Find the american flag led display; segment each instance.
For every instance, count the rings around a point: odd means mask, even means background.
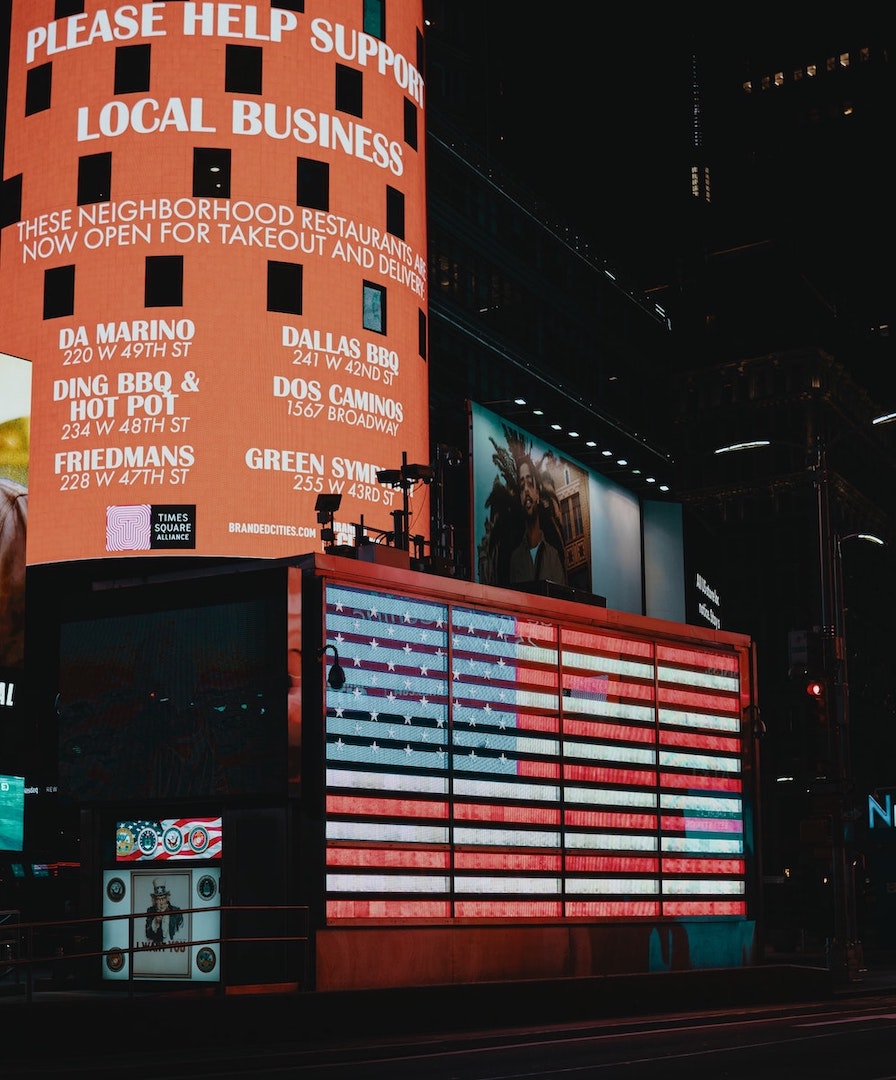
[[[739,656],[725,647],[671,643],[605,629],[573,627],[497,612],[328,583],[326,594],[326,641],[336,646],[347,680],[340,690],[327,689],[326,812],[328,920],[412,920],[726,916],[746,916]]]

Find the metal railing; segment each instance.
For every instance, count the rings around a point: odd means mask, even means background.
[[[145,923],[146,913],[130,913],[57,921],[22,922],[18,910],[0,910],[0,993],[16,993],[31,1001],[37,987],[53,991],[66,989],[115,991],[123,989],[129,994],[203,989],[221,994],[234,987],[263,984],[295,992],[310,988],[310,920],[308,907],[295,905],[209,905],[181,909],[182,914],[220,915],[220,933],[213,938],[186,938],[177,945],[190,951],[207,947],[214,953],[216,974],[199,977],[158,974],[134,974],[134,956],[151,950],[135,929]],[[108,945],[107,924],[127,923],[127,946]],[[266,928],[284,932],[261,932]]]

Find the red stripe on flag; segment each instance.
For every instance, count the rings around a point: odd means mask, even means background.
[[[587,900],[585,901],[568,901],[565,906],[567,918],[623,917],[633,917],[637,918],[652,917],[659,917],[660,911],[659,900],[616,901],[608,900]]]
[[[514,901],[498,900],[492,901],[479,900],[475,901],[457,901],[455,907],[456,916],[461,918],[562,918],[562,905],[560,901]]]
[[[618,768],[575,765],[568,765],[564,773],[566,781],[573,781],[600,784],[633,785],[640,787],[655,786],[657,781],[657,774],[653,769],[640,771]]]
[[[328,920],[341,919],[414,919],[431,918],[446,919],[451,916],[450,902],[441,900],[330,900],[326,906]]]
[[[655,831],[657,824],[657,818],[655,814],[638,814],[626,812],[593,811],[587,810],[567,810],[564,817],[566,825],[573,826],[578,826],[619,829],[627,831],[640,830],[648,830]]]
[[[448,802],[369,797],[353,795],[347,796],[329,794],[326,799],[327,813],[331,815],[343,815],[371,817],[392,817],[448,819]]]
[[[455,819],[459,821],[478,821],[560,825],[560,808],[528,805],[510,805],[478,804],[455,802]]]
[[[615,873],[628,872],[640,875],[659,873],[659,857],[620,854],[616,855],[567,855],[566,866],[567,871],[571,873],[578,872],[610,872]]]
[[[718,915],[746,915],[746,905],[744,901],[738,900],[705,900],[703,901],[664,901],[662,909],[663,917],[680,917]]]
[[[692,731],[688,731],[661,729],[659,735],[660,744],[666,746],[677,746],[705,750],[712,750],[737,756],[741,751],[741,743],[738,737],[721,735],[699,734]]]
[[[742,876],[745,872],[745,860],[739,859],[709,858],[705,859],[691,858],[665,858],[661,861],[664,874],[673,875],[690,874],[706,876],[715,875],[725,875]]]
[[[439,850],[422,850],[418,848],[342,847],[330,846],[326,853],[327,866],[393,868],[448,869],[450,865],[450,855],[447,849]]]
[[[629,723],[625,724],[582,720],[567,717],[564,721],[564,733],[568,736],[581,736],[597,738],[605,740],[634,742],[645,744],[652,744],[656,738],[656,732],[653,724],[636,726]]]
[[[538,854],[503,852],[488,852],[459,850],[455,856],[455,867],[459,870],[493,870],[518,871],[558,872],[562,865],[562,856],[557,853],[542,853]]]
[[[735,833],[739,834],[743,832],[743,823],[740,819],[705,817],[668,816],[663,816],[661,820],[661,827],[664,831],[677,832],[689,831],[696,832]]]

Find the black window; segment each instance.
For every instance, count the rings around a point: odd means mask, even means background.
[[[183,256],[147,256],[145,262],[145,292],[144,303],[146,307],[183,306]]]
[[[405,239],[405,197],[403,193],[387,185],[386,190],[386,227],[388,232],[402,239]]]
[[[385,0],[363,0],[363,28],[364,32],[380,39],[385,40]]]
[[[362,325],[365,330],[386,334],[386,288],[364,280],[363,285],[362,316]]]
[[[279,261],[269,261],[267,277],[267,310],[298,315],[302,314],[303,265]]]
[[[54,19],[59,20],[71,16],[80,14],[84,12],[84,4],[83,0],[55,0],[54,15]]]
[[[45,270],[44,279],[43,318],[48,319],[70,316],[74,313],[74,297],[75,269],[74,265],[68,265]]]
[[[226,92],[253,94],[257,95],[262,93],[262,61],[263,53],[261,47],[232,44],[227,44],[226,49],[225,72],[225,88]]]
[[[363,80],[361,71],[336,63],[335,106],[337,110],[359,117],[363,115],[362,107],[363,103]]]
[[[193,168],[192,193],[194,197],[229,198],[231,193],[231,150],[215,148],[193,148]]]
[[[20,173],[2,182],[0,186],[0,229],[21,220],[22,194],[22,174]]]
[[[329,163],[307,158],[298,158],[297,163],[297,205],[304,206],[325,211],[329,209]]]
[[[121,94],[145,92],[150,89],[150,65],[151,47],[148,43],[116,47],[115,55],[114,94]]]
[[[27,72],[26,83],[26,91],[25,114],[30,115],[44,111],[50,108],[52,75],[52,64],[48,62],[31,69]]]
[[[424,310],[418,310],[418,353],[425,361],[427,358],[427,348],[428,344],[427,325],[427,318]]]
[[[276,6],[283,9],[301,13],[305,11],[304,4],[304,0],[277,0]]]
[[[415,150],[418,148],[418,111],[415,103],[411,100],[405,97],[404,102],[404,141]]]
[[[77,203],[81,205],[109,201],[111,185],[111,152],[104,152],[95,154],[79,157],[78,172]]]

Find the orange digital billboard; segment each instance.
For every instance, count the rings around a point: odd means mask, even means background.
[[[28,564],[133,555],[282,557],[320,548],[319,496],[341,495],[334,522],[337,542],[352,542],[356,525],[391,533],[404,492],[378,483],[377,472],[429,458],[422,2],[334,4],[318,0],[281,4],[151,2],[108,6],[87,0],[79,13],[57,18],[54,0],[13,0],[3,185],[5,214],[0,249],[0,288],[5,302],[0,350],[33,360]],[[426,487],[413,490],[409,531],[429,536]]]

